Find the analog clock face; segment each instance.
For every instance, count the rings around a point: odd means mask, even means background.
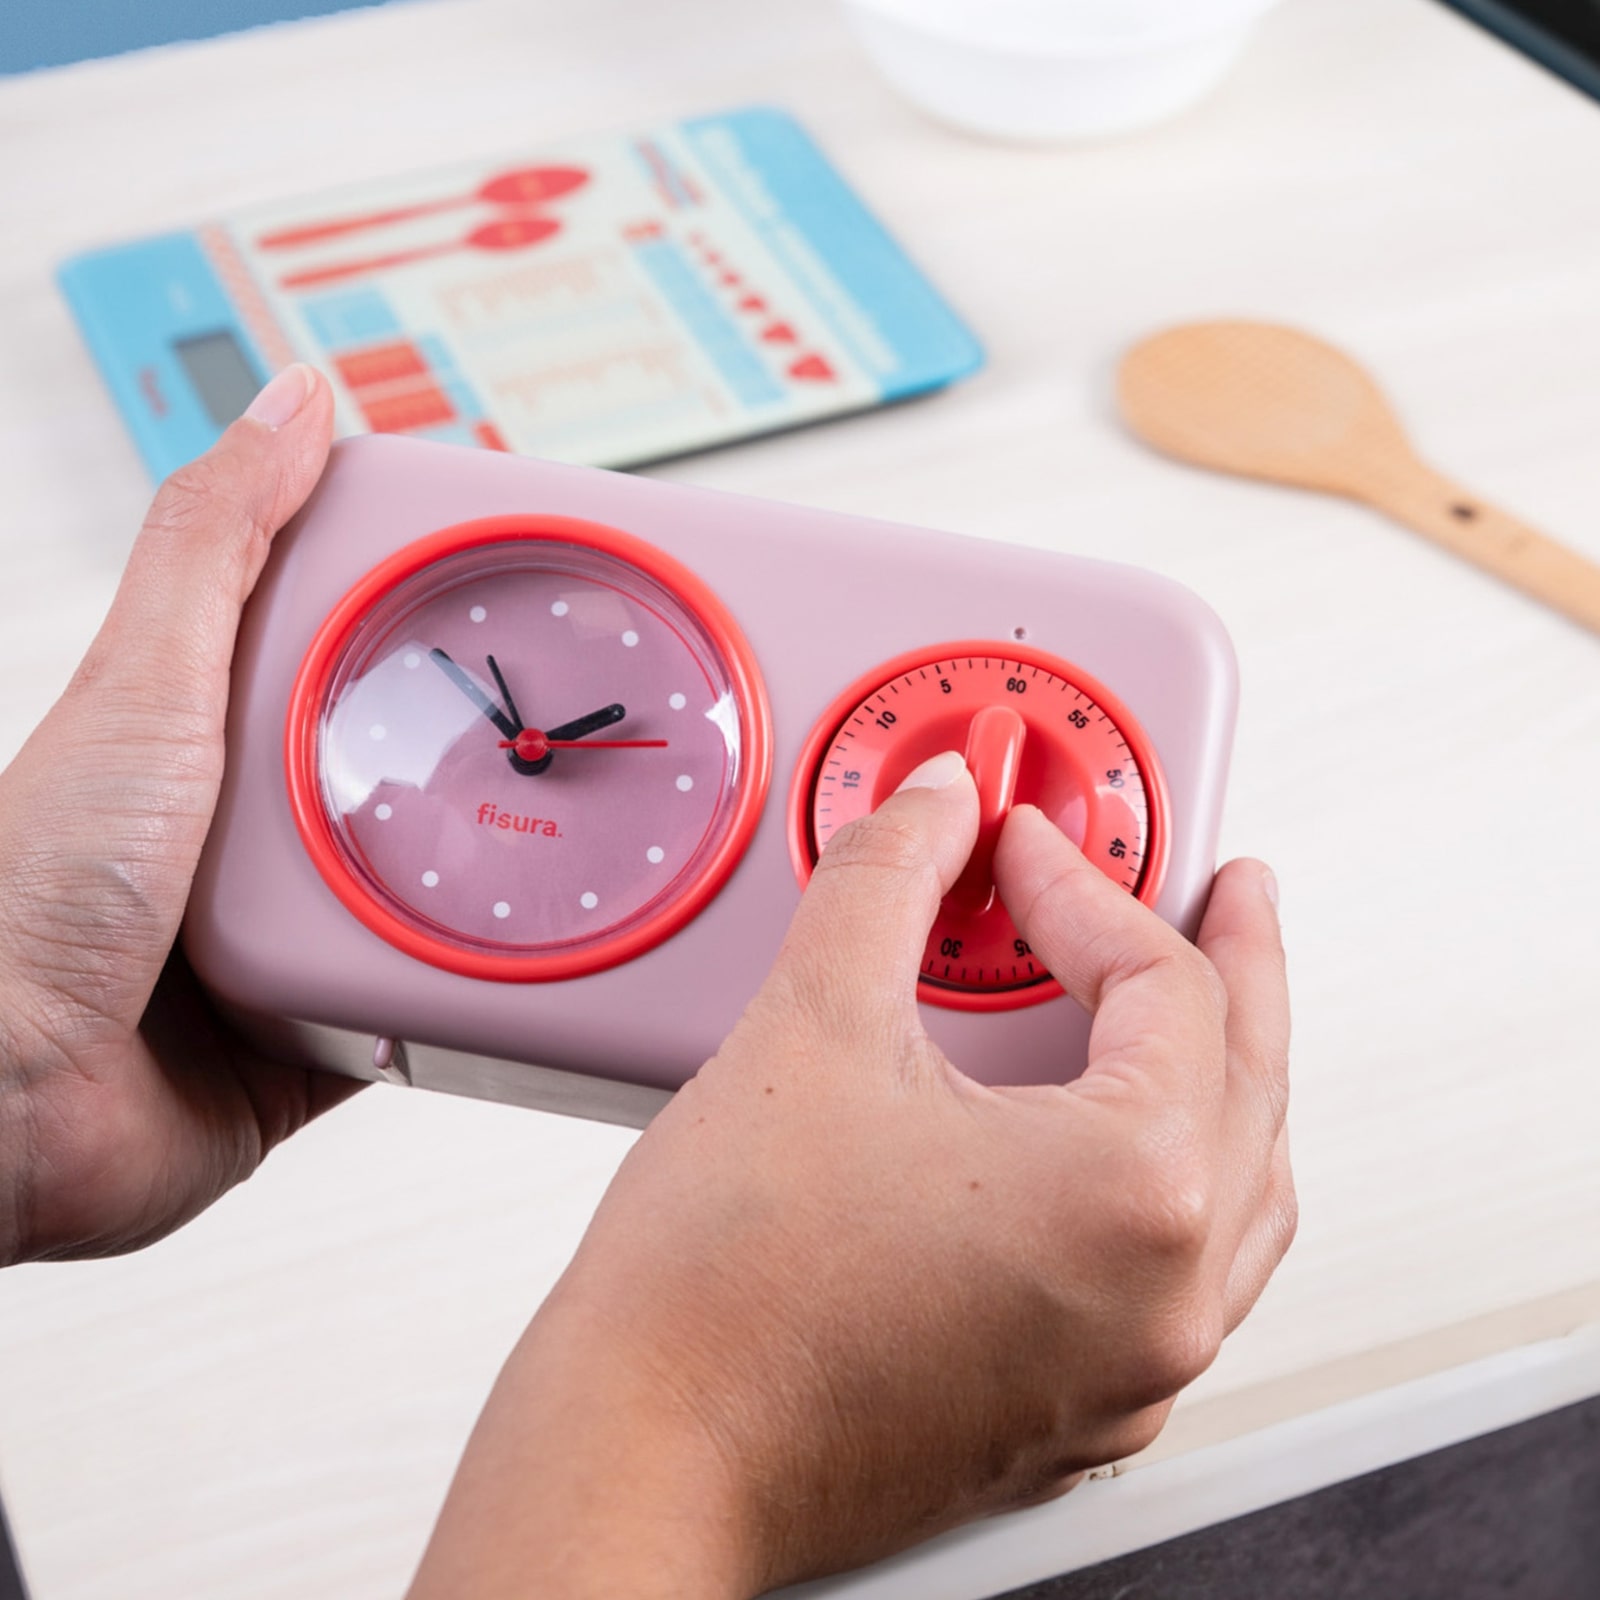
[[[801,782],[791,814],[791,838],[801,875],[842,826],[876,808],[919,763],[948,749],[963,751],[978,786],[981,816],[979,840],[969,867],[943,904],[923,954],[920,990],[924,1000],[961,1009],[998,1010],[1056,997],[1060,989],[1018,931],[992,888],[992,852],[1006,813],[1015,803],[1037,805],[1114,882],[1149,904],[1160,891],[1167,851],[1165,787],[1153,750],[1132,715],[1095,679],[1058,657],[1012,644],[975,643],[929,648],[886,663],[847,690],[814,730],[801,764]]]
[[[410,546],[359,583],[329,618],[308,654],[292,699],[287,751],[291,798],[305,844],[330,887],[366,925],[417,958],[475,977],[530,980],[579,976],[636,956],[683,926],[721,886],[752,836],[769,779],[770,737],[765,697],[750,650],[718,600],[693,575],[651,547],[618,531],[566,519],[524,517],[461,525]]]

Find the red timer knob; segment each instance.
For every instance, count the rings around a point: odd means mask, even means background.
[[[1166,789],[1154,752],[1133,716],[1105,687],[1066,660],[1024,647],[979,642],[930,647],[889,661],[847,689],[814,728],[800,761],[790,814],[791,848],[803,883],[830,837],[848,822],[873,811],[920,762],[949,749],[962,749],[980,796],[980,833],[967,867],[941,907],[922,962],[921,999],[957,1009],[994,1010],[1033,1004],[1059,995],[1059,988],[1020,936],[994,889],[992,863],[999,832],[1013,804],[1035,804],[1060,827],[1107,876],[1146,903],[1155,902],[1164,874],[1168,845]]]
[[[995,898],[992,870],[994,852],[1004,820],[1015,801],[1018,773],[1027,731],[1026,722],[1015,708],[1004,705],[991,705],[976,712],[968,727],[964,758],[978,791],[980,810],[979,834],[967,867],[949,896],[952,910],[976,917],[989,910]]]

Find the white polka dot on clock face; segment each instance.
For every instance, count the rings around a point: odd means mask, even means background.
[[[419,667],[421,663],[421,656],[415,652],[408,652],[404,657],[404,664],[407,669],[415,669]]]
[[[661,846],[651,846],[646,850],[647,860],[653,864],[660,864],[664,859],[665,853]]]
[[[492,910],[495,917],[502,920],[510,916],[511,908],[508,902],[502,901],[498,901],[493,904]]]
[[[387,803],[381,803],[375,807],[375,816],[380,821],[388,821],[393,815],[393,807]]]
[[[639,642],[639,636],[637,632],[631,629],[623,632],[621,636],[621,641],[625,647],[633,648],[637,646]]]
[[[692,777],[686,773],[677,777],[676,782],[677,789],[682,792],[689,792],[693,787],[694,781]]]
[[[598,896],[592,892],[584,892],[580,898],[580,905],[587,910],[591,910],[597,907],[598,903]]]
[[[481,605],[476,605],[470,608],[469,615],[470,619],[475,623],[480,623],[486,620],[487,614],[486,608]]]
[[[425,887],[435,887],[439,882],[439,874],[432,869],[422,872],[421,881]]]
[[[563,600],[556,600],[551,607],[551,611],[554,616],[561,617],[567,615],[570,608],[567,602]]]
[[[687,702],[686,696],[681,693],[673,693],[669,698],[669,706],[675,710],[681,710],[686,706]]]

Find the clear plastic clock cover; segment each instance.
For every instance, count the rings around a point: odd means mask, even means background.
[[[598,950],[663,913],[695,881],[726,834],[743,774],[743,726],[733,670],[705,624],[683,597],[622,557],[576,545],[534,541],[490,545],[445,557],[398,584],[353,629],[329,676],[316,739],[321,797],[336,850],[354,878],[423,944],[514,957]],[[555,749],[539,772],[513,760],[516,730],[556,732],[610,710],[615,718]]]

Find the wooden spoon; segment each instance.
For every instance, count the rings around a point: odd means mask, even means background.
[[[1343,495],[1360,500],[1600,634],[1600,567],[1438,474],[1418,458],[1379,388],[1365,371],[1338,349],[1293,328],[1239,321],[1221,321],[1175,327],[1138,344],[1124,357],[1119,376],[1119,401],[1125,421],[1138,436],[1157,449],[1200,466]]]

